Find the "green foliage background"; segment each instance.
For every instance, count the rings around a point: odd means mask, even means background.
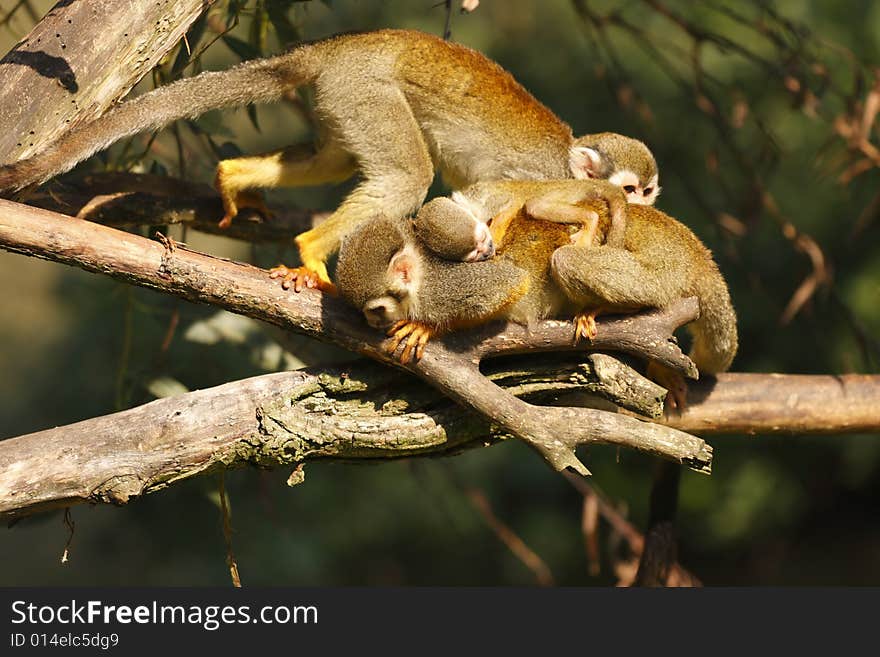
[[[452,37],[493,57],[580,133],[613,130],[646,139],[657,155],[664,191],[657,205],[690,225],[715,253],[740,315],[741,348],[736,371],[810,373],[876,372],[880,358],[880,232],[877,166],[842,185],[837,176],[857,158],[833,132],[834,119],[863,99],[880,59],[880,4],[871,2],[685,2],[484,0],[473,15],[453,15]],[[289,472],[235,471],[227,474],[236,553],[245,585],[440,584],[532,584],[535,576],[490,531],[466,494],[472,488],[484,491],[497,515],[543,558],[560,585],[610,584],[617,538],[602,525],[603,570],[598,577],[589,576],[580,528],[581,497],[521,445],[510,443],[445,459],[374,465],[309,464],[305,484],[289,490],[284,483]],[[12,436],[112,412],[180,388],[201,388],[285,367],[345,360],[350,355],[199,307],[54,264],[0,252],[0,436]],[[709,478],[687,472],[683,477],[680,508],[681,562],[707,584],[880,584],[880,441],[876,435],[775,438],[734,436],[715,438],[715,473]],[[59,563],[68,536],[59,513],[30,518],[0,533],[1,584],[228,584],[216,479],[204,477],[121,508],[73,508],[75,531],[68,564]],[[403,26],[442,33],[446,12],[432,0],[373,2],[267,2],[220,3],[200,38],[194,29],[189,45],[206,44],[229,17],[239,13],[240,23],[207,51],[197,67],[217,69],[299,38],[317,38],[341,31]],[[205,116],[183,132],[186,176],[208,181],[218,153],[257,152],[308,138],[308,124],[286,104]],[[641,455],[598,448],[588,456],[594,484],[641,528],[645,521],[653,463]],[[784,220],[814,239],[826,256],[831,277],[787,324],[779,321],[794,291],[811,271],[810,262],[782,232]],[[270,265],[295,258],[290,248],[260,248],[190,233],[185,239],[197,249]],[[289,202],[331,209],[348,187],[272,192]],[[180,174],[174,141],[167,130],[140,166]],[[694,39],[662,13],[665,7],[707,36],[701,48],[702,76],[693,66]],[[4,51],[29,30],[33,21],[22,11],[1,29]],[[86,166],[129,166],[131,152],[118,147]],[[159,349],[174,312],[181,320],[168,352]],[[783,218],[775,218],[759,200],[772,193]],[[785,89],[792,76],[817,99]],[[172,55],[158,79],[180,73]],[[591,24],[591,13],[612,19]],[[747,108],[741,128],[733,119]]]

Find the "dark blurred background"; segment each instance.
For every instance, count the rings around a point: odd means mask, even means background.
[[[741,345],[735,372],[876,373],[880,359],[880,161],[866,145],[879,140],[870,105],[878,100],[880,2],[806,2],[483,0],[475,13],[451,16],[452,37],[493,57],[579,133],[612,130],[645,139],[658,157],[663,191],[657,206],[685,222],[713,249],[740,316]],[[372,465],[308,464],[305,484],[288,489],[286,471],[237,470],[226,475],[237,557],[244,585],[533,584],[537,572],[510,551],[474,500],[476,496],[543,561],[556,584],[614,584],[628,564],[619,536],[602,520],[598,526],[601,572],[590,574],[581,527],[583,497],[522,445],[509,443],[448,458]],[[280,369],[347,359],[348,355],[301,338],[290,341],[257,323],[57,265],[0,251],[0,436],[9,437],[108,413],[166,395]],[[880,438],[876,435],[714,438],[714,475],[683,474],[679,516],[680,562],[707,585],[880,584]],[[216,476],[180,484],[121,508],[75,506],[69,563],[60,563],[68,536],[61,512],[29,518],[0,533],[0,584],[228,584]],[[442,34],[447,13],[435,0],[292,2],[218,2],[189,42],[193,51],[233,25],[202,57],[197,67],[222,68],[248,56],[341,31],[403,26]],[[208,137],[227,154],[273,149],[308,137],[309,125],[291,104],[206,115],[181,129],[187,177],[209,182],[216,159]],[[633,452],[596,448],[587,457],[594,487],[638,528],[645,527],[653,461]],[[138,163],[122,145],[82,166],[182,173],[171,131],[165,131]],[[250,246],[190,232],[184,239],[196,249],[267,265],[295,260],[291,248]],[[50,8],[51,2],[0,3],[0,48],[5,53]],[[310,207],[331,208],[347,190],[343,187],[273,192],[277,199]],[[175,51],[162,71],[138,85],[137,94],[169,73]],[[181,320],[169,348],[160,349],[174,315]],[[143,149],[148,135],[132,142]]]

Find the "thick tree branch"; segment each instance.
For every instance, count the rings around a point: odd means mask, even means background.
[[[389,364],[400,365],[387,353],[384,338],[366,326],[352,309],[339,301],[309,290],[296,295],[268,282],[264,270],[180,249],[175,249],[114,229],[6,201],[0,201],[0,246],[8,250],[67,263],[197,301],[209,303],[322,339]],[[487,380],[477,368],[480,359],[490,354],[540,350],[574,349],[572,328],[569,322],[547,322],[529,332],[521,327],[490,326],[477,333],[457,333],[429,344],[422,359],[406,367],[462,404],[479,411],[541,452],[558,469],[568,466],[587,472],[572,452],[578,444],[604,442],[638,448],[708,473],[712,450],[703,440],[679,431],[600,410],[531,406]],[[693,375],[693,365],[680,351],[668,331],[664,336],[650,333],[659,326],[670,328],[696,317],[696,300],[685,300],[664,312],[648,314],[647,324],[639,326],[639,320],[630,317],[603,321],[593,347],[646,355],[680,371]]]
[[[125,411],[23,436],[0,441],[0,518],[10,519],[82,501],[124,503],[130,498],[163,489],[170,484],[220,468],[250,464],[266,466],[291,465],[315,459],[385,459],[418,456],[439,456],[468,447],[478,447],[497,442],[508,434],[476,413],[464,411],[431,387],[414,385],[411,376],[367,361],[358,361],[346,367],[302,370],[265,375],[160,400]],[[516,393],[560,390],[558,381],[541,382],[545,373],[532,377],[502,368],[489,376],[506,381]],[[580,369],[586,385],[602,386],[602,381],[585,362]]]
[[[411,375],[363,360],[341,367],[302,370],[265,375],[156,401],[125,411],[27,435],[0,441],[0,518],[11,519],[78,502],[124,503],[133,497],[164,489],[168,485],[221,468],[252,464],[264,466],[292,465],[315,459],[379,459],[438,456],[493,444],[509,434],[477,413],[465,411],[432,387],[414,385]],[[793,426],[792,433],[880,429],[880,405],[866,401],[879,398],[880,377],[842,376],[838,382],[856,399],[865,400],[863,408],[852,408],[862,423],[803,425],[800,420],[805,411],[793,393],[801,388],[801,380],[821,388],[834,382],[834,377],[727,374],[716,384],[714,394],[688,409],[689,422],[716,417],[723,408],[731,424],[704,423],[708,433],[751,433],[750,417],[758,430],[764,431],[765,419],[750,412],[755,398],[776,409],[776,431]],[[609,367],[601,354],[586,355],[571,354],[551,366],[534,356],[492,364],[487,375],[516,395],[559,396],[562,403],[579,403],[584,391],[614,391],[616,375],[602,372]],[[649,383],[628,394],[617,394],[615,401],[632,404],[641,398],[649,409],[659,409],[657,389]],[[738,390],[745,385],[761,392],[742,402],[734,416],[724,389]],[[577,373],[568,379],[562,372]]]
[[[667,419],[667,425],[704,435],[718,433],[778,434],[796,434],[880,432],[880,376],[855,374],[839,375],[741,374],[726,373],[689,383],[688,398],[690,405],[683,414]]]
[[[113,227],[183,224],[199,231],[252,242],[292,242],[292,236],[310,229],[328,213],[270,205],[273,214],[270,219],[264,219],[254,210],[244,208],[229,228],[221,229],[218,225],[223,210],[219,195],[211,186],[166,176],[118,172],[102,172],[48,183],[28,197],[28,204]]]
[[[34,154],[76,125],[99,116],[113,103],[124,95],[161,60],[162,56],[178,43],[193,23],[215,0],[178,0],[174,2],[133,3],[116,0],[91,0],[87,2],[58,3],[15,48],[0,59],[0,89],[16,91],[0,95],[0,112],[4,129],[0,134],[0,162],[10,162]],[[108,39],[107,26],[112,26],[116,37]]]

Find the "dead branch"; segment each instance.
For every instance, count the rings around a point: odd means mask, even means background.
[[[0,518],[9,519],[80,502],[126,503],[130,498],[161,490],[173,483],[220,469],[251,464],[262,466],[294,465],[317,459],[387,459],[418,456],[441,456],[467,448],[490,445],[508,436],[504,431],[476,413],[464,411],[431,387],[414,385],[410,375],[365,360],[344,367],[311,369],[265,375],[160,400],[125,411],[6,440],[0,441]],[[519,362],[514,369],[499,367],[490,376],[505,383],[514,394],[555,393],[580,384],[548,380],[544,371],[530,376],[527,365]],[[589,364],[573,362],[571,368],[586,385],[602,386],[602,377],[589,374]]]
[[[120,172],[100,172],[61,181],[55,180],[43,186],[28,197],[28,204],[113,227],[154,226],[182,224],[199,231],[255,243],[259,242],[292,243],[292,236],[311,229],[326,213],[269,204],[273,217],[264,220],[255,210],[244,208],[229,228],[221,229],[218,225],[219,218],[224,215],[219,195],[211,186],[166,176]]]
[[[128,92],[178,42],[198,16],[212,4],[214,0],[181,0],[174,2],[133,3],[114,0],[93,0],[89,2],[58,3],[21,42],[0,60],[0,88],[16,91],[0,95],[0,114],[5,129],[0,133],[0,162],[10,162],[34,154],[76,125],[95,118]],[[112,25],[117,38],[107,38],[107,25]]]
[[[431,387],[414,385],[410,374],[361,360],[344,367],[312,369],[270,374],[164,399],[118,413],[0,441],[0,518],[11,519],[79,502],[124,504],[133,498],[190,478],[230,467],[297,465],[316,459],[375,460],[440,456],[494,444],[508,436],[504,430],[477,413],[465,411]],[[616,386],[595,365],[596,355],[570,354],[567,361],[548,366],[540,356],[528,356],[525,361],[493,363],[488,375],[516,395],[562,396],[561,402],[582,403],[583,390],[613,392]],[[718,381],[713,394],[688,409],[689,423],[718,416],[719,407],[730,410],[724,389],[740,390],[747,383],[767,405],[778,407],[776,431],[788,425],[796,431],[828,431],[827,425],[802,426],[803,409],[797,404],[786,404],[803,379],[834,379],[827,377],[728,374]],[[868,377],[842,377],[842,385],[859,399],[878,398],[880,376]],[[729,426],[706,421],[707,433],[746,432],[752,397]],[[641,394],[652,400],[657,392],[649,387],[628,396],[617,393],[616,400],[633,404]],[[642,546],[624,526],[614,525],[641,555]],[[880,410],[874,402],[874,426],[880,425]],[[614,524],[608,510],[600,505],[600,513]],[[543,367],[555,367],[556,376],[549,376]],[[764,419],[755,415],[756,426],[764,426]],[[656,400],[645,408],[660,408]],[[576,373],[567,380],[561,372]]]
[[[708,377],[696,382],[689,382],[688,398],[690,405],[683,414],[665,420],[667,425],[702,435],[720,433],[769,434],[829,434],[849,432],[880,433],[880,376],[855,374],[839,375],[810,375],[726,373],[715,378]]]
[[[0,201],[0,246],[11,251],[62,262],[200,302],[209,303],[327,341],[392,365],[399,365],[387,352],[383,337],[367,327],[352,309],[338,300],[308,290],[297,295],[269,282],[263,270],[179,248],[171,248],[115,229],[7,201]],[[489,355],[527,351],[574,349],[572,325],[567,322],[547,322],[529,332],[522,327],[489,326],[477,332],[455,334],[431,343],[420,361],[405,367],[465,406],[475,409],[538,450],[555,468],[573,467],[584,474],[588,472],[573,454],[575,446],[599,441],[635,448],[708,472],[711,464],[711,448],[700,439],[676,430],[595,409],[535,407],[511,395],[484,377],[478,369],[480,359]],[[645,355],[692,376],[694,366],[681,352],[671,335],[675,327],[696,317],[697,303],[687,299],[663,312],[646,314],[641,322],[633,317],[606,320],[591,347]],[[656,329],[669,329],[658,336]]]

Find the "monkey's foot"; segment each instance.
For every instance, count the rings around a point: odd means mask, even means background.
[[[258,192],[250,190],[236,192],[233,199],[230,203],[224,195],[224,207],[225,213],[222,219],[218,222],[218,226],[223,229],[228,228],[231,224],[233,219],[242,209],[249,208],[253,209],[260,213],[264,218],[269,219],[275,215],[266,205],[263,196]]]
[[[435,334],[435,330],[431,327],[420,322],[405,320],[397,321],[386,333],[391,338],[385,350],[392,355],[396,352],[401,343],[405,345],[399,359],[402,364],[408,364],[414,355],[416,360],[421,359],[426,344]]]
[[[307,288],[316,289],[329,294],[336,294],[336,286],[331,282],[322,277],[319,273],[311,269],[305,267],[289,268],[283,265],[279,265],[269,270],[269,277],[272,279],[280,279],[281,285],[285,290],[290,289],[292,284],[294,291],[298,293]]]
[[[602,311],[598,308],[590,311],[586,311],[576,314],[573,320],[575,327],[574,342],[576,343],[582,340],[594,340],[598,334],[596,318]]]
[[[684,377],[679,373],[655,362],[651,361],[648,365],[646,375],[652,380],[668,390],[664,406],[664,412],[668,415],[672,412],[682,413],[685,409],[687,404],[687,395],[688,389]]]
[[[465,262],[479,262],[487,260],[491,258],[495,255],[495,247],[491,232],[487,224],[476,220],[474,237],[475,241],[475,248],[467,254],[463,260]]]

